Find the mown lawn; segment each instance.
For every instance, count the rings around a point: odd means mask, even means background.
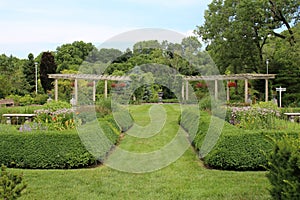
[[[28,185],[27,189],[20,199],[85,199],[189,199],[270,199],[268,191],[269,184],[264,172],[245,172],[223,171],[206,169],[198,158],[192,147],[190,147],[181,158],[167,167],[160,170],[149,173],[136,174],[118,171],[104,166],[87,169],[67,170],[31,170],[9,169],[15,172],[24,172],[24,177]],[[156,142],[161,145],[159,138],[168,138],[166,131],[170,131],[176,126],[179,112],[179,105],[163,105],[169,118],[162,132],[151,138],[151,144],[140,142],[134,137],[125,136],[120,145],[128,150],[139,151],[137,144],[141,144],[140,148],[150,150],[155,146]],[[145,125],[149,120],[147,112],[151,105],[131,106],[131,112],[135,120],[141,125]]]

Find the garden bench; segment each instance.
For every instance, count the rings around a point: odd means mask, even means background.
[[[18,119],[20,117],[25,117],[25,121],[27,121],[32,120],[30,119],[36,116],[36,114],[4,114],[1,116],[6,117],[6,122],[7,124],[11,124],[11,119],[12,117],[16,117]]]
[[[295,122],[294,121],[295,116],[300,116],[300,113],[283,113],[288,116],[288,118],[291,122]]]

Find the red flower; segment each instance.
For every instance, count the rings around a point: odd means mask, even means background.
[[[234,82],[228,82],[228,87],[236,87],[236,83]]]

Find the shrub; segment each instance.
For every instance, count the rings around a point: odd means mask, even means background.
[[[34,102],[34,98],[33,98],[29,95],[28,94],[23,96],[19,99],[19,105],[23,106],[30,105]]]
[[[300,199],[300,136],[299,133],[297,139],[290,137],[285,136],[283,139],[276,141],[271,154],[268,157],[268,167],[269,172],[268,172],[267,176],[272,186],[270,193],[273,198],[278,200],[283,199]]]
[[[23,174],[17,175],[18,174],[13,174],[9,172],[6,171],[6,166],[2,165],[1,167],[0,178],[0,198],[2,199],[9,200],[16,199],[16,198],[21,196],[21,192],[28,186],[24,183],[23,178]]]
[[[80,139],[76,131],[62,131],[58,132],[54,131],[49,132],[43,131],[37,131],[33,132],[20,133],[18,132],[2,133],[0,135],[0,163],[4,164],[9,167],[24,168],[31,168],[35,169],[38,168],[42,169],[69,168],[76,168],[89,166],[95,164],[96,162],[95,158],[90,154],[88,152],[82,144]]]
[[[263,170],[267,162],[266,157],[266,152],[269,152],[273,145],[265,139],[267,138],[261,133],[242,133],[235,135],[226,135],[221,137],[220,140],[214,148],[204,159],[205,164],[209,166],[217,169],[232,170]]]
[[[10,167],[25,168],[39,168],[43,169],[66,168],[77,168],[86,167],[95,164],[99,160],[103,160],[112,146],[99,147],[100,149],[99,157],[95,158],[92,155],[83,144],[81,139],[78,134],[78,132],[74,130],[56,131],[43,131],[39,130],[27,132],[18,132],[13,126],[5,125],[0,125],[0,163],[4,164]],[[110,144],[116,144],[118,140],[120,131],[119,127],[114,120],[112,115],[108,115],[105,117],[98,120],[105,135],[111,142]],[[93,133],[94,130],[87,128],[88,133]]]
[[[264,170],[267,163],[267,159],[266,155],[272,150],[273,144],[269,141],[267,136],[271,135],[273,137],[281,137],[285,133],[283,132],[263,130],[244,130],[225,122],[220,136],[216,144],[210,152],[205,157],[199,152],[201,160],[202,158],[205,165],[212,168],[230,170]],[[182,127],[188,131],[188,133],[193,132],[185,127],[198,128],[197,133],[192,142],[196,150],[200,150],[203,145],[203,142],[210,125],[211,119],[215,122],[218,121],[222,124],[222,119],[210,115],[206,112],[201,112],[199,127],[193,127],[194,121],[195,111],[187,111],[182,114],[188,116],[180,122]],[[289,131],[290,136],[291,135],[295,134],[295,131]],[[212,129],[213,132],[218,130]]]

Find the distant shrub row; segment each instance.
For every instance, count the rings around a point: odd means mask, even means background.
[[[265,170],[265,166],[267,166],[267,156],[271,151],[273,147],[273,144],[269,137],[279,138],[286,133],[282,132],[258,130],[244,130],[233,126],[226,122],[225,123],[222,132],[216,144],[209,154],[204,157],[200,156],[203,160],[206,166],[217,169],[232,170]],[[197,133],[192,142],[196,149],[200,150],[210,124],[211,120],[217,121],[222,119],[212,116],[205,112],[201,112],[198,130]],[[182,114],[186,116],[185,121],[181,121],[181,126],[189,132],[189,130],[192,126],[195,115],[192,110]],[[298,133],[291,131],[289,134],[294,135]],[[213,129],[212,129],[212,131],[218,131]]]

